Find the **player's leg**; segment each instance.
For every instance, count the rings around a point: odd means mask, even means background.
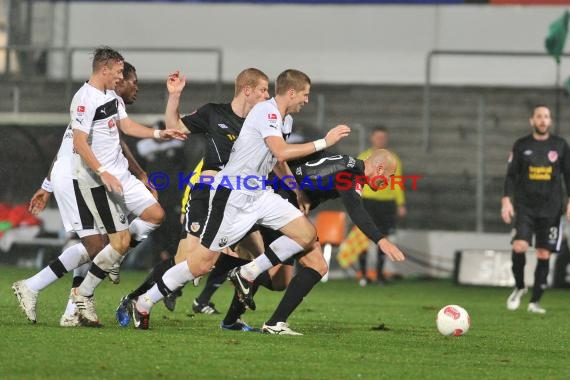
[[[90,261],[103,246],[104,239],[94,227],[94,220],[81,194],[76,179],[72,182],[65,178],[61,180],[57,179],[54,182],[54,192],[65,229],[69,232],[75,231],[83,241],[65,249],[59,256],[46,267],[30,278],[16,282],[12,286],[22,309],[30,321],[36,323],[36,305],[39,292],[60,278],[66,273]],[[68,191],[71,185],[75,191]]]
[[[246,264],[259,255],[264,252],[263,240],[259,232],[259,226],[255,225],[241,241],[237,245],[234,250],[227,248],[216,262],[213,269],[209,274],[203,290],[193,302],[193,309],[195,313],[214,314],[219,314],[215,306],[210,300],[213,295],[226,279],[229,271],[232,269]]]
[[[194,250],[187,252],[187,260],[172,267],[165,274],[149,291],[139,297],[137,301],[132,304],[133,317],[136,328],[148,329],[150,310],[156,303],[172,292],[182,287],[188,282],[209,272],[218,258],[220,251],[240,240],[255,223],[258,217],[256,210],[248,201],[249,195],[233,191],[227,188],[221,187],[210,194],[209,211],[206,223],[201,238],[201,244]]]
[[[302,255],[298,260],[301,266],[289,284],[282,299],[273,314],[263,326],[262,331],[266,333],[288,335],[303,335],[290,329],[287,323],[289,317],[308,294],[327,272],[328,268],[322,252],[320,244],[316,241],[312,250]]]
[[[534,222],[533,218],[522,210],[517,210],[514,227],[516,232],[512,241],[512,271],[515,281],[515,287],[506,302],[508,310],[516,310],[520,305],[521,299],[527,292],[524,281],[524,270],[526,263],[526,253],[532,240],[532,237],[534,229]]]
[[[249,286],[261,273],[278,264],[285,261],[296,254],[311,248],[316,238],[316,230],[309,220],[296,208],[280,196],[270,192],[265,192],[258,200],[257,206],[260,214],[259,224],[280,231],[283,235],[271,243],[264,253],[250,263],[231,271],[229,277],[238,291],[242,300],[250,309],[254,310],[255,306],[249,292]]]
[[[534,275],[534,284],[531,298],[527,307],[527,311],[534,313],[542,314],[547,313],[545,309],[541,307],[539,303],[547,286],[547,279],[549,271],[549,261],[551,252],[559,252],[562,240],[562,225],[560,217],[554,218],[538,218],[536,224],[536,251],[537,263]]]
[[[78,313],[76,311],[76,306],[72,299],[71,293],[75,287],[79,286],[87,274],[90,266],[90,261],[73,270],[73,274],[72,285],[65,310],[60,319],[60,326],[65,327],[73,327],[82,326],[82,323]]]

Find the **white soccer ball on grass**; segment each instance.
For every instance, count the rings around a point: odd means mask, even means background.
[[[469,330],[471,322],[468,312],[460,306],[456,305],[446,305],[437,313],[436,323],[438,331],[443,335],[448,336],[460,336],[464,334]]]

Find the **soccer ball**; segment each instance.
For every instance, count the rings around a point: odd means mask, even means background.
[[[436,320],[437,329],[442,335],[449,336],[460,336],[464,334],[469,330],[471,322],[468,312],[463,308],[457,305],[447,305],[438,312]]]

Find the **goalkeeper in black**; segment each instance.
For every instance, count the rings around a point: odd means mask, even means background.
[[[533,313],[543,314],[547,311],[540,306],[539,302],[546,288],[550,253],[560,250],[562,230],[561,214],[565,213],[567,218],[570,218],[570,204],[563,194],[563,179],[567,190],[570,189],[570,153],[568,144],[563,138],[550,134],[552,123],[549,107],[539,104],[533,108],[529,122],[533,129],[532,133],[521,138],[516,141],[510,154],[502,201],[501,215],[504,222],[510,224],[514,216],[514,236],[512,242],[512,269],[516,286],[507,300],[507,309],[516,310],[520,305],[521,299],[526,293],[524,278],[524,269],[526,262],[526,253],[534,235],[537,260],[532,295],[526,311]]]

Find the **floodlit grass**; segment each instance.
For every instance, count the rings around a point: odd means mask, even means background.
[[[187,286],[174,314],[159,305],[153,310],[150,331],[142,331],[118,327],[114,320],[114,310],[121,296],[134,288],[146,275],[141,272],[123,272],[121,285],[104,284],[96,292],[98,314],[105,326],[99,329],[85,328],[60,328],[58,324],[66,303],[70,278],[66,277],[42,292],[39,299],[37,325],[30,324],[19,309],[10,288],[11,282],[33,274],[30,270],[0,266],[0,379],[227,379],[504,379],[568,379],[568,350],[570,346],[569,297],[568,290],[548,290],[542,304],[549,312],[543,316],[527,314],[525,304],[516,312],[507,311],[504,304],[510,289],[459,287],[447,281],[404,281],[385,286],[360,287],[352,281],[334,281],[318,285],[288,321],[292,328],[306,335],[298,337],[224,331],[219,328],[220,316],[193,315],[190,305],[199,290]],[[435,316],[440,307],[453,303],[466,307],[472,317],[472,328],[466,335],[458,338],[441,336],[435,327]],[[247,313],[244,319],[258,327],[270,316],[282,294],[261,290],[255,299],[259,310]],[[213,299],[221,311],[227,306],[232,293],[231,287],[225,284]]]

